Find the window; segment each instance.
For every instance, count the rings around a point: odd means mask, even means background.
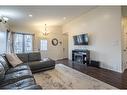
[[[21,34],[14,34],[14,52],[17,53],[22,53],[23,51],[23,35]]]
[[[46,40],[41,40],[40,43],[40,50],[46,51],[48,46],[48,41]]]
[[[2,54],[6,52],[6,48],[7,40],[7,32],[1,32],[0,30],[0,54]]]
[[[24,43],[25,46],[24,51],[27,52],[31,52],[33,47],[33,43],[32,45],[33,41],[32,38],[33,40],[33,36],[29,35],[24,35],[25,45]]]
[[[24,53],[31,52],[32,52],[33,48],[33,35],[27,34],[14,33],[13,38],[14,44],[13,45],[15,54],[16,53],[21,53],[26,52]]]

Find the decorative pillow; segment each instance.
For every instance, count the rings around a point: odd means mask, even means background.
[[[17,56],[16,54],[12,53],[10,54],[6,54],[6,57],[11,65],[14,67],[18,65],[19,64],[23,63]]]

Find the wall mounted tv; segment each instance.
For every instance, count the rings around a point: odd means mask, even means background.
[[[74,45],[88,45],[89,39],[88,38],[88,34],[83,34],[74,36],[73,35]]]

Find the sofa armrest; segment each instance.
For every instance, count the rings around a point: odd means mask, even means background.
[[[43,88],[39,85],[33,85],[26,87],[20,89],[29,90],[41,90]]]
[[[30,70],[30,67],[26,64],[20,64],[15,67],[10,68],[6,73],[8,74],[14,72],[16,72],[22,70],[27,70],[25,69]]]

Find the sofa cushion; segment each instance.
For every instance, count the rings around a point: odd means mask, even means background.
[[[30,67],[26,64],[20,64],[15,67],[10,68],[6,73],[9,74],[10,73],[17,72],[21,70],[30,70]]]
[[[22,88],[22,89],[27,90],[36,90],[34,89],[39,90],[43,88],[39,85],[30,85],[30,86]]]
[[[0,81],[3,80],[5,75],[5,71],[3,66],[0,62]]]
[[[48,68],[56,66],[55,65],[55,61],[51,60],[46,60],[48,61],[35,61],[26,63],[30,66],[30,67],[32,71],[36,71],[36,70]]]
[[[10,84],[11,84],[20,80],[29,78],[33,77],[31,70],[27,69],[29,70],[22,70],[15,72],[9,73],[11,72],[8,73],[6,72],[3,80],[0,81],[0,87]]]
[[[33,85],[35,85],[35,81],[34,78],[28,78],[20,80],[16,82],[14,82],[12,83],[1,87],[1,89],[19,89]]]
[[[28,58],[29,62],[36,61],[40,61],[41,60],[41,56],[40,52],[33,52],[35,53],[30,53],[28,54]]]
[[[8,61],[7,63],[6,59],[7,60],[5,56],[0,56],[0,63],[3,65],[5,72],[9,69]]]
[[[23,63],[28,62],[28,54],[26,53],[21,53],[16,55],[18,56],[18,57]]]

